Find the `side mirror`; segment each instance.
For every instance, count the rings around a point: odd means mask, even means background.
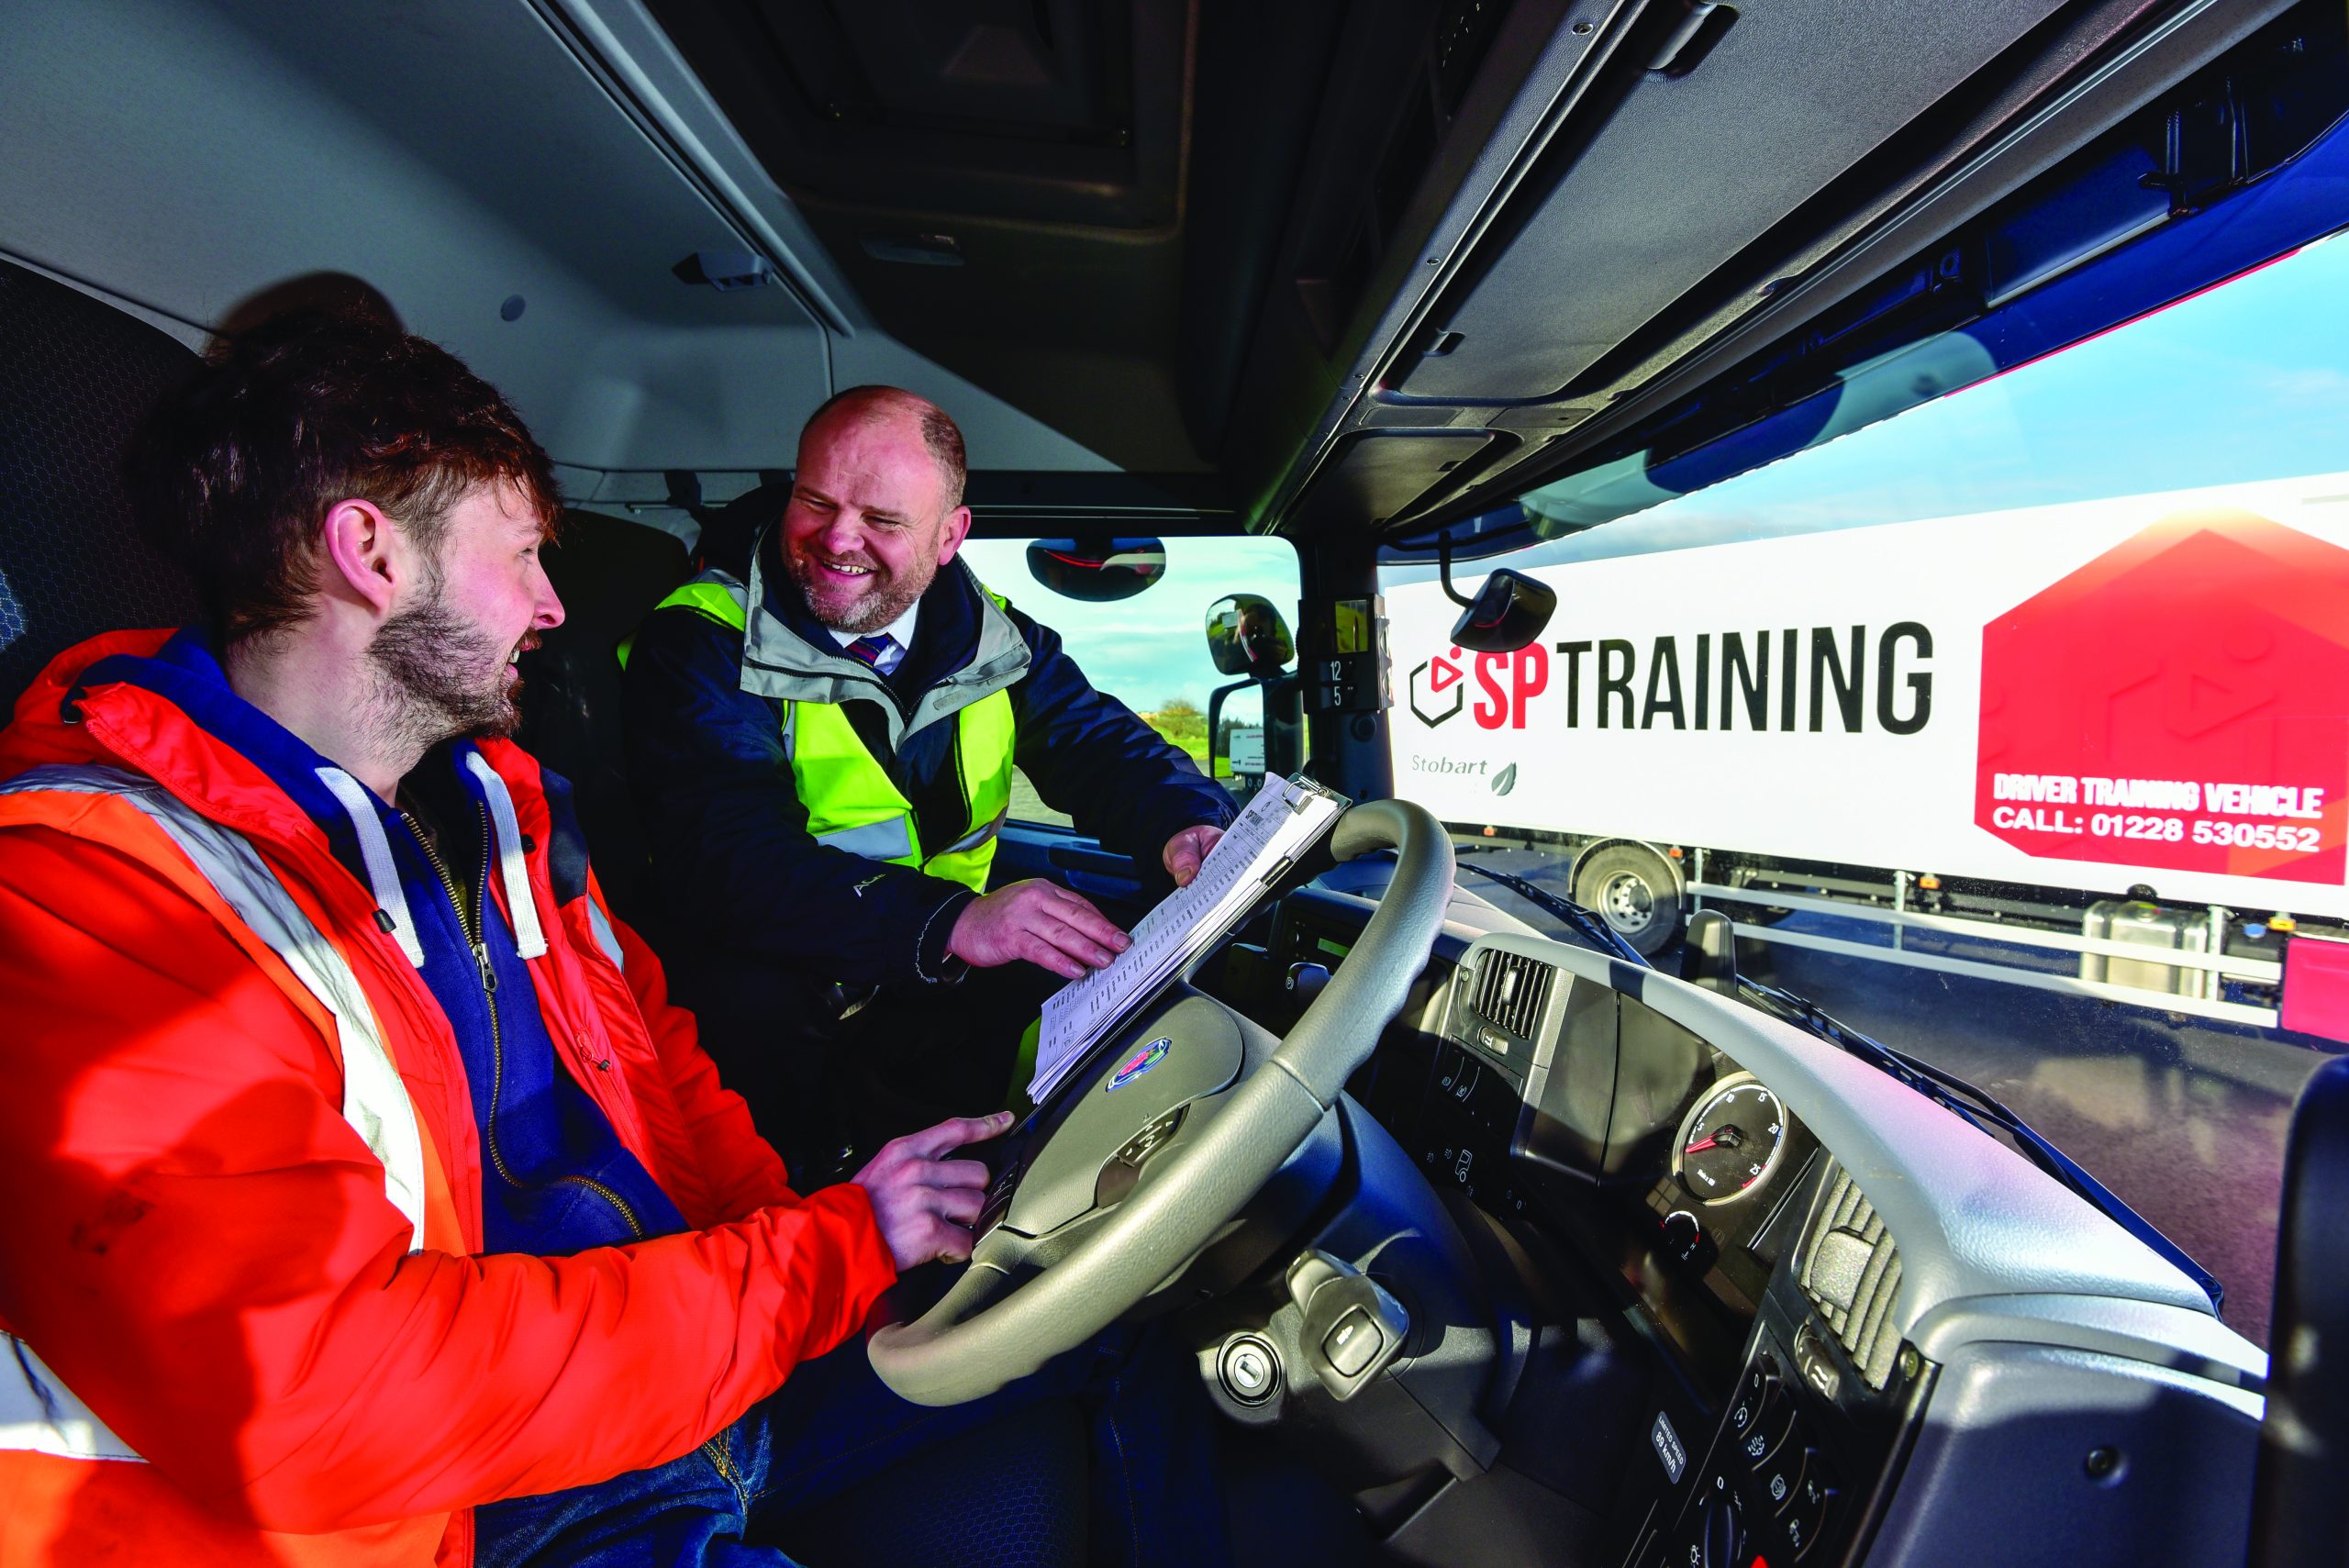
[[[1105,603],[1130,598],[1153,585],[1165,575],[1165,546],[1158,538],[1063,539],[1036,539],[1028,546],[1025,558],[1032,577],[1044,587],[1063,596],[1084,602]]]
[[[1453,643],[1464,650],[1486,652],[1513,652],[1534,642],[1542,634],[1556,606],[1556,593],[1544,584],[1505,567],[1491,572],[1473,601],[1463,601],[1467,606],[1450,634]]]
[[[1295,658],[1294,641],[1282,616],[1271,601],[1260,595],[1244,594],[1227,596],[1211,606],[1206,618],[1206,634],[1211,659],[1219,673],[1264,680],[1279,673]]]

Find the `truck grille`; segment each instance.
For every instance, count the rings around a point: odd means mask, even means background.
[[[1900,1339],[1891,1323],[1902,1275],[1898,1249],[1879,1217],[1846,1173],[1837,1167],[1804,1248],[1801,1284],[1806,1296],[1845,1349],[1870,1388],[1881,1390],[1890,1373]]]

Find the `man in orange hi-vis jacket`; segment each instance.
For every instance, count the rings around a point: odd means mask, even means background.
[[[549,462],[500,396],[441,349],[356,317],[267,326],[218,355],[152,417],[132,456],[133,499],[198,579],[208,627],[106,635],[54,660],[0,738],[0,1563],[782,1562],[780,1552],[744,1545],[761,1509],[857,1478],[826,1443],[852,1441],[865,1468],[988,1414],[894,1411],[849,1339],[901,1268],[967,1254],[986,1173],[956,1149],[1002,1132],[1006,1118],[952,1121],[890,1143],[851,1182],[803,1196],[701,1051],[651,951],[605,909],[562,783],[511,742],[517,657],[562,616],[537,557],[559,508]]]

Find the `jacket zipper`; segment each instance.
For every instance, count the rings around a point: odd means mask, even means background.
[[[481,817],[483,841],[483,874],[473,917],[468,918],[464,904],[456,897],[453,878],[429,836],[420,830],[413,817],[407,817],[408,827],[443,885],[474,959],[491,1025],[493,1053],[493,1090],[484,1126],[484,1145],[495,1171],[508,1184],[518,1188],[523,1184],[510,1173],[495,1142],[495,1122],[502,1100],[502,1031],[495,998],[497,984],[484,934],[480,913],[489,899],[488,876],[495,851],[488,816],[484,810]],[[579,1185],[603,1198],[620,1218],[635,1240],[643,1240],[645,1233],[632,1207],[613,1189],[583,1174],[557,1177],[553,1184]]]

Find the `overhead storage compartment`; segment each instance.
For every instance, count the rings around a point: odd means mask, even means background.
[[[1432,505],[1519,445],[1517,438],[1503,432],[1480,430],[1380,429],[1358,432],[1342,441],[1331,460],[1317,476],[1299,516],[1307,529],[1381,524]]]
[[[1836,0],[1768,0],[1721,17],[1727,6],[1689,7],[1688,26],[1673,29],[1597,133],[1551,151],[1551,187],[1488,270],[1439,308],[1419,341],[1424,350],[1386,395],[1455,405],[1539,402],[1574,395],[1586,373],[1698,284],[2058,9],[2055,0],[1891,0],[1862,8]]]

